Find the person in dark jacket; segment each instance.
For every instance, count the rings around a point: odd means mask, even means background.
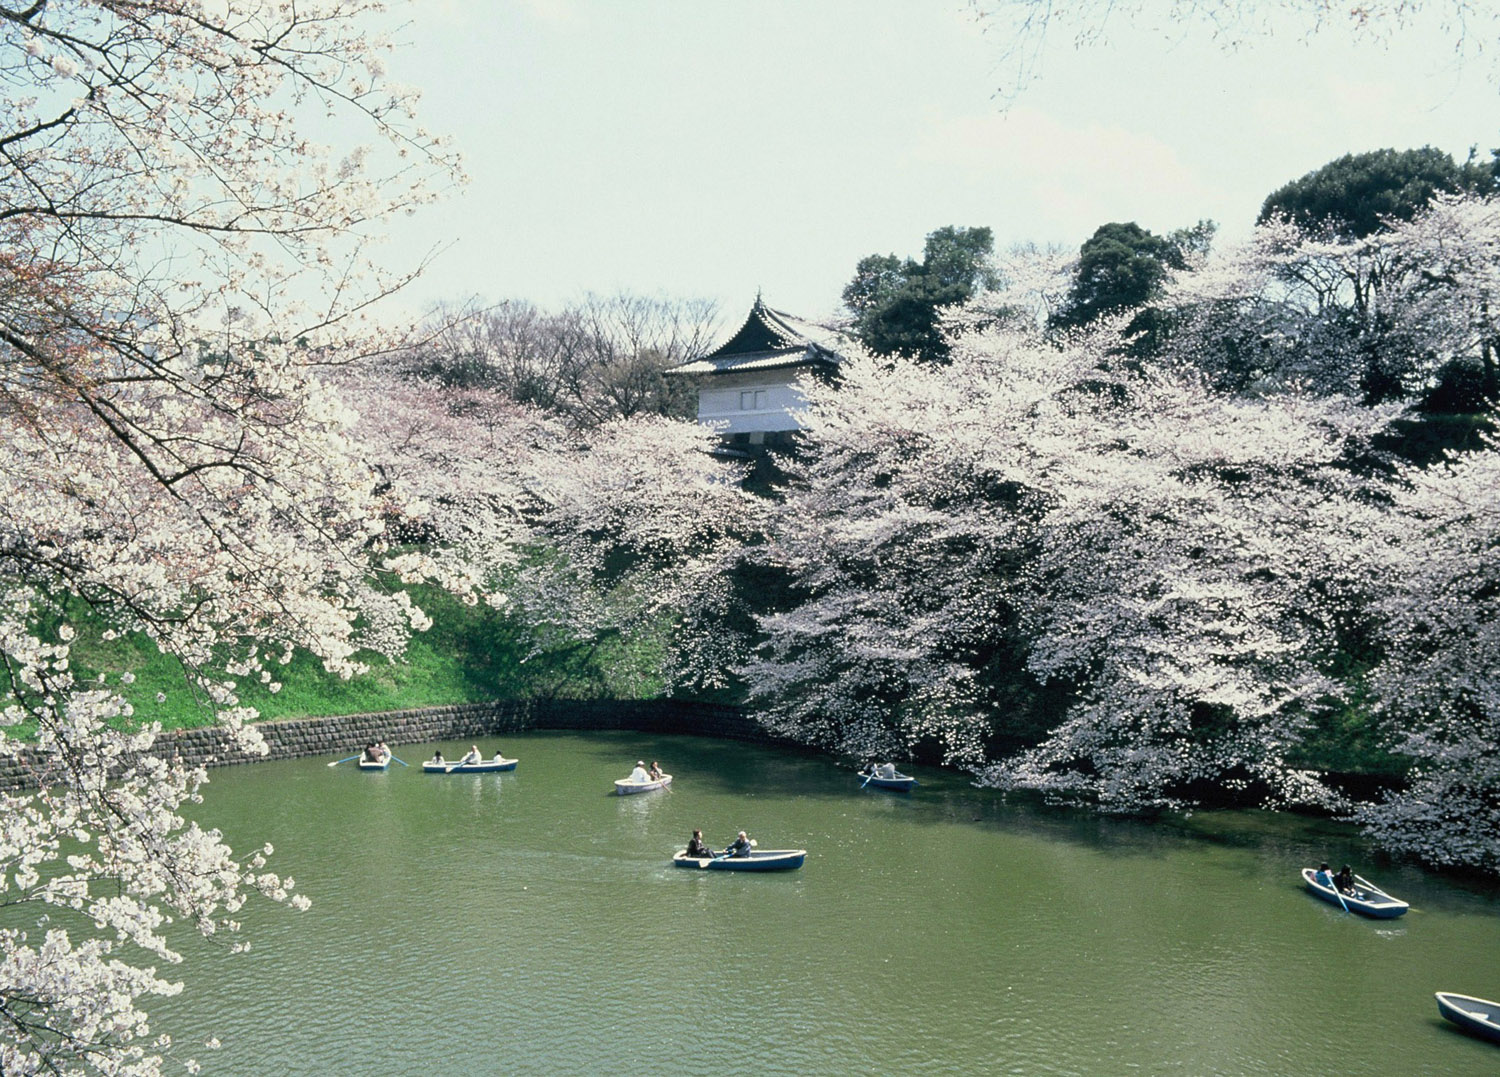
[[[732,857],[749,857],[754,843],[747,836],[746,832],[742,830],[738,834],[737,838],[726,850],[726,854]]]
[[[694,829],[686,850],[686,856],[697,858],[711,858],[715,855],[710,847],[704,842],[701,829]]]
[[[1338,873],[1333,876],[1333,884],[1336,889],[1346,895],[1354,895],[1356,891],[1353,872],[1349,864],[1345,864]]]

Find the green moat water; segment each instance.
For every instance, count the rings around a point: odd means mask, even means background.
[[[1500,999],[1500,889],[1371,861],[1352,829],[1289,817],[1215,812],[1154,826],[1044,808],[969,787],[961,776],[917,770],[922,783],[912,796],[862,790],[852,771],[822,757],[680,736],[536,734],[480,744],[521,759],[513,774],[431,777],[416,767],[432,745],[396,748],[413,767],[371,774],[313,759],[216,770],[199,815],[243,851],[271,841],[275,866],[315,901],[303,914],[252,901],[245,916],[252,952],[232,957],[219,944],[188,944],[184,995],[151,1005],[154,1022],[215,1072],[242,1075],[714,1074],[1339,1075],[1354,1073],[1473,1075],[1500,1073],[1500,1048],[1467,1037],[1439,1019],[1431,992],[1444,989]],[[1305,894],[1296,871],[1318,859],[1347,860],[1414,906],[1404,919],[1383,923],[1348,915]],[[768,875],[680,871],[668,862],[696,825],[719,846],[744,827],[765,847],[806,847],[802,870]],[[675,777],[673,791],[621,798],[608,794],[637,758],[658,759]],[[212,1036],[225,1044],[218,1052],[188,1047]]]

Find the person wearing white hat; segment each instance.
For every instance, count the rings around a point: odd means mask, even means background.
[[[629,776],[629,781],[637,783],[644,783],[651,780],[646,770],[644,761],[638,761],[635,767]]]

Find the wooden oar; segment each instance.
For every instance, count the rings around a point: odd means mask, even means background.
[[[1329,885],[1346,913],[1350,911],[1348,906],[1342,894],[1337,885],[1330,876]]]
[[[352,761],[359,758],[359,754],[356,754],[349,757],[331,762],[326,765],[329,767],[333,767],[345,762]]]

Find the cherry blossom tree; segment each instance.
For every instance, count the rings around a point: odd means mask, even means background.
[[[166,939],[170,924],[185,920],[206,934],[232,933],[247,895],[301,903],[290,881],[264,870],[267,849],[244,858],[184,817],[207,776],[150,754],[158,725],[118,697],[129,670],[88,685],[75,681],[69,654],[84,640],[139,632],[182,661],[185,674],[246,751],[265,750],[234,692],[248,676],[276,687],[276,668],[304,647],[343,676],[359,672],[362,646],[394,652],[423,615],[405,600],[370,586],[369,566],[385,525],[374,477],[348,435],[353,415],[315,372],[373,346],[362,318],[369,302],[401,283],[367,265],[362,248],[384,216],[420,204],[457,166],[412,119],[413,95],[385,80],[386,44],[365,31],[379,5],[347,0],[278,4],[257,0],[77,0],[0,8],[0,73],[8,92],[0,133],[0,505],[0,654],[7,689],[6,722],[32,728],[37,793],[0,796],[0,902],[8,909],[0,939],[0,1065],[8,1073],[155,1075],[178,1049],[151,1029],[143,998],[178,990],[152,963],[180,960]],[[315,130],[330,121],[347,144],[321,147]],[[19,741],[0,735],[0,751],[17,752]]]
[[[1414,761],[1408,783],[1372,804],[1361,806],[1356,816],[1380,844],[1439,865],[1461,865],[1500,872],[1500,676],[1500,563],[1496,563],[1500,542],[1500,448],[1492,439],[1482,448],[1425,469],[1405,468],[1391,511],[1375,521],[1369,533],[1370,574],[1380,581],[1371,601],[1384,652],[1371,677],[1375,710],[1393,750]]]
[[[737,602],[727,580],[743,544],[760,529],[766,505],[741,491],[739,468],[712,455],[716,435],[696,424],[647,415],[578,428],[557,416],[515,404],[503,391],[452,387],[430,379],[412,379],[400,360],[391,366],[340,371],[335,381],[342,399],[364,416],[358,425],[359,452],[381,478],[380,493],[389,505],[389,531],[407,540],[382,563],[403,581],[436,583],[470,603],[485,602],[513,615],[533,633],[537,647],[589,647],[614,638],[668,639],[657,673],[671,683],[705,689],[721,686],[739,638],[723,629]],[[645,685],[615,684],[620,693],[645,691]]]
[[[1266,798],[1329,801],[1325,793],[1286,760],[1313,709],[1337,688],[1319,669],[1336,645],[1334,610],[1318,609],[1317,588],[1338,566],[1332,521],[1355,508],[1361,482],[1339,465],[1389,417],[1333,398],[1241,400],[1213,392],[1195,372],[1143,371],[1119,364],[1109,330],[1054,342],[979,318],[980,327],[954,336],[951,367],[934,371],[858,358],[846,365],[838,388],[808,387],[810,453],[798,466],[768,554],[794,574],[799,600],[794,608],[762,618],[767,640],[745,674],[776,729],[858,755],[899,751],[931,738],[949,758],[981,766],[990,741],[1009,732],[992,699],[996,684],[1021,677],[1065,687],[1074,704],[1030,750],[984,770],[987,781],[1082,796],[1118,810],[1176,801],[1198,780],[1234,781]]]
[[[855,354],[841,365],[838,387],[811,380],[802,387],[809,400],[806,453],[787,462],[789,486],[762,557],[791,575],[794,606],[759,618],[764,640],[741,674],[770,729],[801,740],[861,757],[909,754],[920,742],[931,741],[950,761],[981,762],[987,729],[980,670],[1005,641],[1013,616],[1007,614],[1007,564],[1028,544],[1027,493],[1012,483],[1009,449],[1028,451],[1009,436],[1007,423],[1048,391],[1050,372],[1036,368],[1010,381],[989,377],[990,364],[957,352],[949,367]]]
[[[1462,364],[1478,370],[1485,386],[1496,386],[1495,254],[1500,240],[1500,205],[1491,197],[1440,194],[1410,220],[1390,220],[1386,229],[1355,238],[1319,238],[1280,218],[1259,227],[1251,239],[1189,273],[1178,273],[1160,304],[1175,314],[1170,352],[1210,373],[1219,387],[1236,392],[1299,388],[1325,393],[1358,393],[1371,400],[1415,400],[1431,389],[1441,372]]]

